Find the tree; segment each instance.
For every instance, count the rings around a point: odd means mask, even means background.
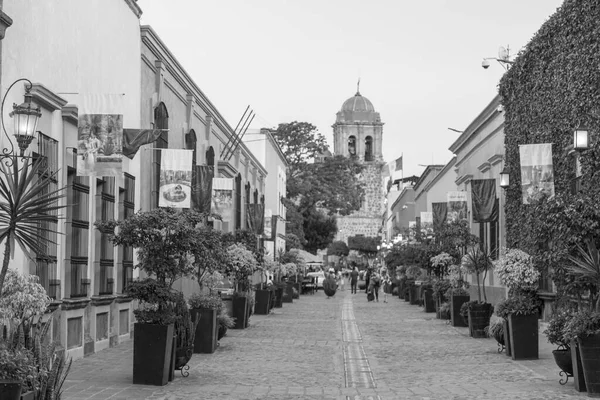
[[[331,243],[327,249],[327,255],[331,255],[339,257],[341,263],[342,260],[349,255],[349,249],[345,242],[343,241],[335,241]]]
[[[367,258],[370,266],[372,261],[377,255],[378,251],[378,247],[381,243],[381,237],[367,237],[360,235],[354,236],[348,237],[348,248],[351,250],[355,250],[361,255]]]
[[[300,249],[302,246],[300,240],[296,235],[292,233],[289,233],[285,235],[286,247],[286,251],[290,251],[292,249]]]
[[[50,171],[45,165],[45,158],[40,158],[33,162],[28,159],[20,160],[17,155],[4,159],[0,163],[0,171],[2,175],[0,181],[0,243],[5,240],[5,247],[2,268],[0,272],[0,293],[1,295],[10,260],[10,256],[15,246],[15,242],[20,246],[26,256],[30,256],[28,250],[41,255],[45,254],[44,250],[51,241],[48,234],[50,230],[44,227],[47,222],[55,219],[57,212],[66,206],[57,203],[64,196],[64,188],[50,192],[52,182],[56,179],[58,171]]]
[[[288,181],[302,171],[302,166],[313,160],[319,155],[325,153],[328,148],[326,140],[322,134],[318,132],[315,126],[307,122],[302,122],[295,121],[288,123],[281,123],[276,130],[271,134],[282,150],[288,164]]]
[[[306,210],[304,222],[304,229],[306,241],[304,249],[314,254],[320,249],[326,248],[333,240],[337,231],[337,223],[335,217],[328,215],[322,210],[313,207]]]

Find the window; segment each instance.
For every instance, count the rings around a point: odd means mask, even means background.
[[[160,172],[161,166],[161,151],[154,151],[154,180],[152,189],[154,196],[154,208],[158,208],[159,198]],[[156,129],[168,129],[168,113],[165,105],[161,102],[158,107],[154,111],[154,123]],[[155,148],[164,149],[168,148],[168,132],[164,130],[156,141]]]
[[[76,153],[74,153],[71,165],[68,169],[68,198],[71,205],[68,215],[68,221],[70,225],[71,252],[70,257],[70,276],[69,281],[70,297],[86,297],[88,292],[90,281],[87,274],[88,268],[89,214],[89,179],[91,178],[76,175]]]
[[[351,157],[356,155],[356,137],[354,136],[350,136],[348,139],[348,151]]]
[[[50,213],[50,219],[39,223],[39,235],[46,239],[40,244],[42,252],[36,255],[36,264],[35,273],[39,278],[40,284],[44,287],[51,298],[56,299],[60,297],[60,281],[57,276],[58,233],[58,212],[57,210]],[[45,179],[50,178],[50,183],[46,189],[41,195],[45,195],[54,192],[58,189],[58,185],[57,176],[52,175],[58,171],[58,142],[40,132],[38,138],[38,150],[33,155],[36,160],[41,158],[44,166],[39,172],[39,179]]]
[[[126,173],[124,175],[124,187],[121,191],[121,218],[126,219],[134,214],[135,204],[135,177]],[[133,281],[133,247],[129,246],[122,246],[123,255],[122,260],[122,264],[120,292],[124,293],[127,285]]]
[[[373,140],[371,136],[367,136],[365,140],[365,161],[373,161]]]
[[[206,152],[206,161],[207,165],[212,166],[214,166],[214,161],[215,153],[213,147],[211,146]]]
[[[99,295],[113,294],[114,278],[113,272],[114,268],[114,253],[115,251],[113,243],[109,240],[109,232],[100,230],[100,239],[101,243],[100,250]],[[99,180],[98,191],[100,193],[101,211],[101,220],[106,221],[115,219],[114,213],[115,209],[115,177],[105,177],[101,180]]]

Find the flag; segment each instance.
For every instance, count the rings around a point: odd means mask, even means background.
[[[447,193],[447,218],[448,222],[451,222],[459,220],[467,220],[468,216],[467,192],[461,191],[452,191]]]
[[[123,129],[123,155],[131,159],[133,159],[139,149],[143,145],[153,143],[159,138],[162,132],[167,130],[155,129]]]
[[[395,171],[403,170],[403,158],[402,156],[395,160]]]
[[[213,178],[212,191],[212,197],[211,210],[212,212],[221,216],[222,222],[233,222],[233,179],[229,178]]]
[[[105,94],[92,94],[88,95],[82,95],[78,108],[77,176],[120,176],[122,172],[123,117],[121,113],[123,109],[123,95]]]
[[[212,185],[214,173],[214,167],[206,165],[196,165],[193,177],[192,202],[193,208],[200,212],[210,213],[211,208]]]
[[[524,204],[530,204],[536,202],[544,197],[552,198],[555,192],[554,185],[552,155],[552,143],[544,144],[519,145],[521,170],[522,200]]]
[[[161,149],[161,164],[160,175],[159,198],[159,207],[191,208],[192,183],[192,150],[170,149]]]
[[[494,208],[496,196],[496,183],[495,179],[482,179],[480,180],[471,180],[472,198],[472,208],[473,222],[482,223],[490,222],[496,218],[498,214],[494,213]]]

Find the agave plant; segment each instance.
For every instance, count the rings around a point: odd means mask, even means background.
[[[40,158],[34,161],[27,159],[21,159],[15,155],[0,161],[0,243],[5,242],[5,247],[2,268],[0,272],[0,292],[1,294],[11,255],[14,250],[16,241],[22,249],[25,255],[30,256],[28,249],[35,253],[41,254],[48,243],[53,243],[45,233],[50,231],[42,223],[56,218],[54,213],[66,206],[59,204],[59,199],[64,197],[64,187],[50,192],[51,183],[56,179],[58,171],[52,172],[45,165],[45,158]]]
[[[590,291],[590,304],[596,311],[600,311],[600,297],[599,293],[600,289],[600,252],[597,248],[595,242],[592,240],[586,240],[586,249],[579,245],[577,247],[578,257],[569,256],[569,260],[573,263],[565,267],[572,273],[590,281],[592,288]]]

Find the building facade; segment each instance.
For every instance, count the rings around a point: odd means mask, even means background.
[[[333,125],[334,149],[334,155],[339,155],[356,158],[365,168],[360,178],[365,186],[365,195],[360,210],[350,215],[337,218],[338,232],[336,239],[347,242],[348,237],[358,235],[372,237],[381,236],[381,221],[382,215],[385,211],[384,199],[385,193],[382,177],[382,169],[384,165],[382,152],[383,124],[371,101],[357,92],[354,96],[345,101],[336,116],[336,121]]]

